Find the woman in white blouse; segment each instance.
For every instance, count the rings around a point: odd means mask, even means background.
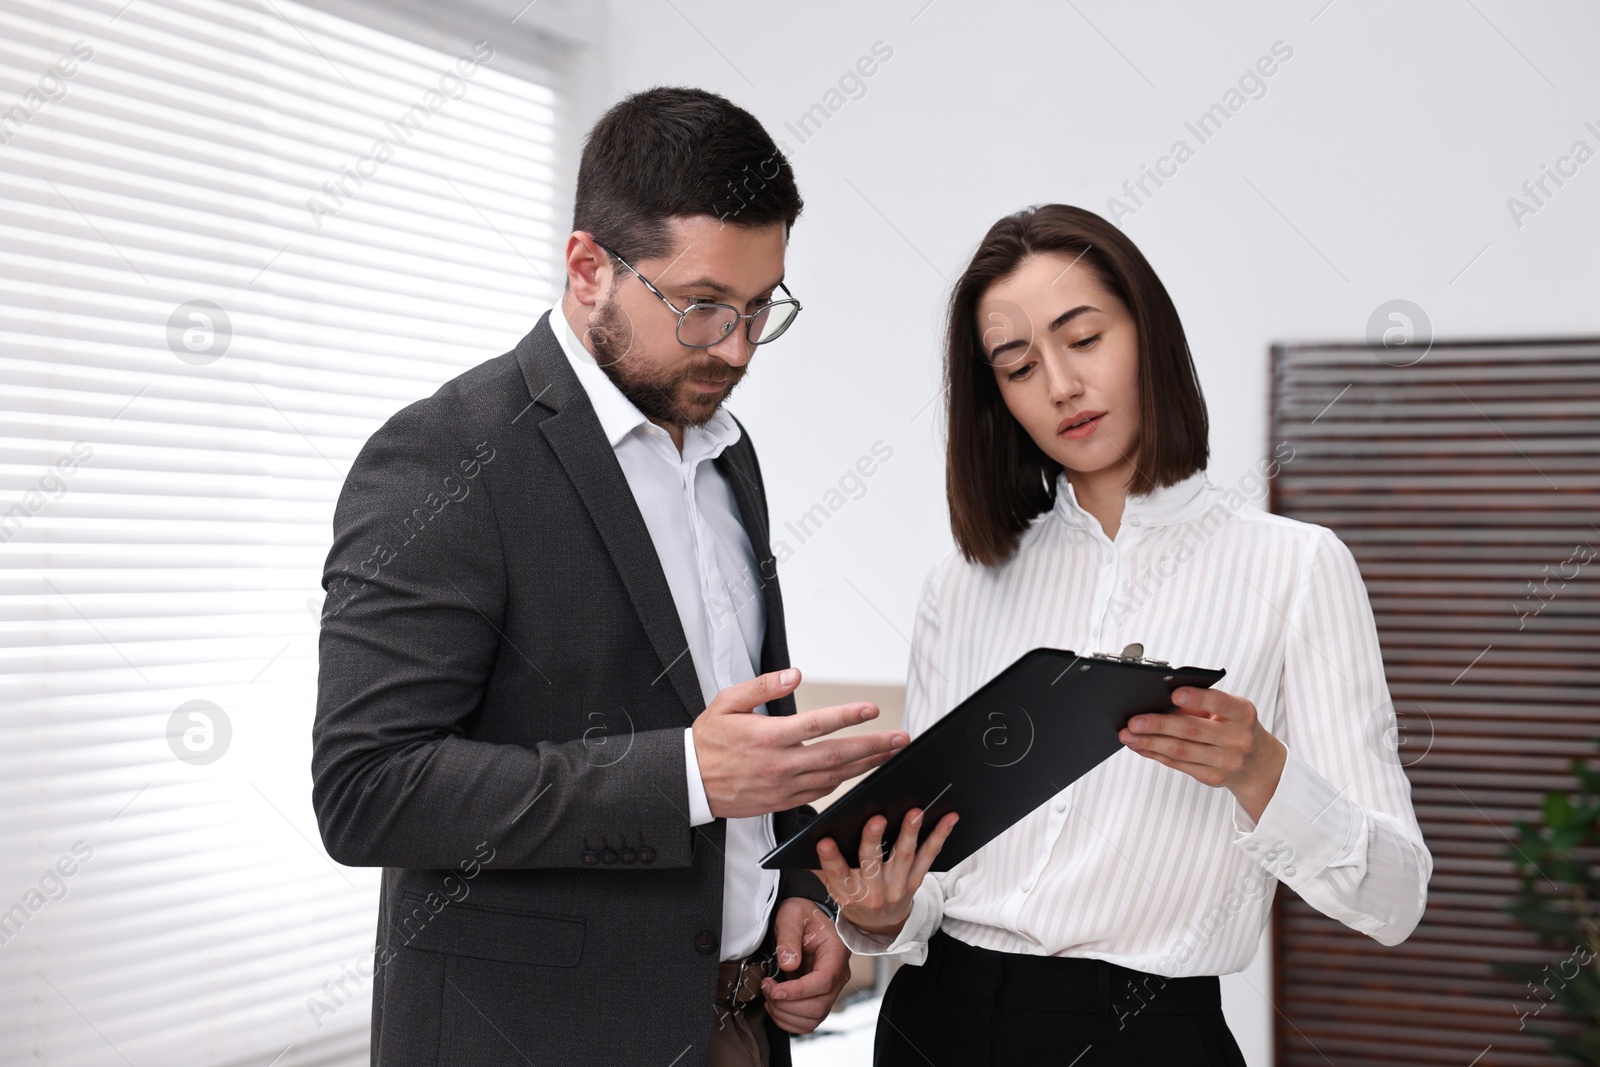
[[[824,841],[819,874],[842,905],[838,929],[854,951],[905,958],[885,996],[875,1044],[878,1067],[1007,1064],[1243,1064],[1221,1012],[1217,976],[1243,969],[1255,953],[1279,880],[1324,914],[1391,946],[1406,938],[1421,918],[1431,868],[1389,727],[1393,716],[1371,611],[1352,553],[1329,530],[1245,507],[1294,454],[1287,444],[1224,488],[1207,479],[1207,413],[1175,306],[1146,260],[1117,227],[1083,209],[1051,204],[1004,217],[991,228],[952,292],[945,359],[948,424],[947,489],[957,550],[930,570],[915,619],[904,725],[914,737],[1026,651],[1038,646],[1111,653],[1139,641],[1150,659],[1226,669],[1225,690],[1177,689],[1174,714],[1137,716],[1120,736],[1126,747],[947,873],[926,874],[959,812],[944,817],[918,849],[916,811],[882,862],[883,817],[870,821],[857,858]]]

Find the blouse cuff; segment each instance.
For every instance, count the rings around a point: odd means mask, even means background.
[[[888,955],[898,956],[907,964],[920,966],[926,959],[929,939],[938,927],[940,916],[938,897],[943,896],[930,874],[921,884],[913,897],[912,908],[905,924],[896,937],[866,933],[841,914],[836,921],[836,929],[845,945],[854,953],[867,956]]]
[[[1355,803],[1347,798],[1295,752],[1289,747],[1280,780],[1259,821],[1254,823],[1235,801],[1234,826],[1239,835],[1232,841],[1266,871],[1294,889],[1317,877],[1323,870],[1349,852],[1360,822]]]

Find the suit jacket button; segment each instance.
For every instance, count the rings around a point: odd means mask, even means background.
[[[654,849],[648,846],[644,846],[637,850],[638,861],[645,864],[652,863],[656,857],[656,853]]]
[[[636,862],[637,857],[635,851],[630,848],[624,847],[619,853],[622,864],[632,864]]]
[[[608,847],[603,850],[600,855],[601,862],[607,865],[614,865],[618,860],[618,854],[615,850]]]
[[[597,852],[591,849],[585,849],[581,854],[581,859],[584,865],[596,865],[599,861],[599,857]]]
[[[716,947],[715,940],[712,934],[708,931],[702,931],[695,935],[694,946],[697,952],[701,954],[710,954]]]

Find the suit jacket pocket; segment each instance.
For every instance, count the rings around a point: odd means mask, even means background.
[[[456,903],[433,898],[443,905],[435,911],[424,897],[406,892],[403,921],[413,933],[405,942],[407,948],[496,961],[570,968],[580,963],[587,922],[582,918],[492,908],[466,902]]]

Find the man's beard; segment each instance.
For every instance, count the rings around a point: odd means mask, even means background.
[[[624,396],[650,420],[688,426],[701,426],[709,422],[746,372],[748,365],[736,368],[708,354],[705,362],[687,365],[670,371],[657,370],[641,355],[632,350],[635,340],[630,323],[615,303],[609,301],[591,314],[586,338],[593,348],[597,363]],[[726,383],[726,391],[707,393],[690,384],[695,379]]]

